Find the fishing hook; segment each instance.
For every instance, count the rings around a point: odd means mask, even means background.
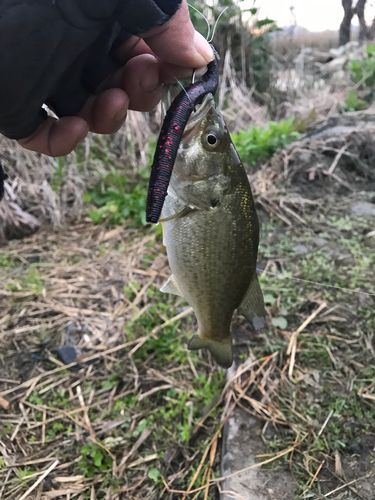
[[[209,63],[206,73],[196,82],[191,84],[180,92],[172,103],[165,116],[158,140],[151,171],[146,207],[146,222],[157,223],[159,219],[167,193],[168,188],[174,164],[182,137],[184,131],[191,114],[195,108],[195,104],[203,97],[209,93],[215,95],[218,85],[219,79],[217,57]],[[215,54],[216,50],[211,46]]]

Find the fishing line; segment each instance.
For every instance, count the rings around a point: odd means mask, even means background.
[[[200,15],[202,16],[205,21],[207,25],[208,33],[207,31],[206,41],[210,37],[211,29],[209,22],[205,15],[201,12],[195,7],[192,5],[188,3],[188,6],[192,8],[194,10]],[[219,19],[221,15],[222,14],[220,14]],[[212,37],[211,40],[209,41],[212,41]]]
[[[362,294],[371,297],[375,297],[374,293],[359,291],[351,289],[333,285],[326,284],[304,279],[287,276],[269,271],[256,268],[257,273],[263,273],[275,276],[279,278],[287,278],[291,280],[297,281],[322,287],[335,289],[340,290],[346,293],[357,294]],[[210,38],[211,28],[208,20],[205,15],[192,5],[188,3],[188,6],[197,12],[205,21],[207,25],[208,32],[207,33],[206,40],[211,43],[215,35],[218,24],[220,19],[229,7],[230,6],[225,7],[219,15],[215,22],[212,32],[212,36]],[[190,101],[191,100],[186,91],[184,87],[178,79],[174,77],[176,81],[185,92]],[[193,77],[193,79],[195,75],[195,71]]]
[[[302,282],[319,286],[328,288],[332,288],[340,290],[346,293],[359,294],[361,294],[372,297],[375,297],[375,294],[367,292],[354,290],[352,289],[326,284],[304,279],[287,276],[284,275],[279,273],[276,273],[256,268],[257,272],[260,273],[264,273],[279,277],[280,278],[288,278],[288,279]]]
[[[196,12],[202,16],[205,21],[207,25],[208,30],[206,38],[209,44],[213,41],[219,20],[229,7],[230,6],[225,7],[221,12],[215,22],[212,32],[212,36],[210,37],[211,32],[211,28],[208,20],[205,15],[192,5],[188,3],[188,6],[195,10]]]
[[[178,84],[182,89],[185,93],[187,97],[193,106],[194,106],[194,104],[187,92],[185,88],[179,80],[174,76],[173,76]],[[194,76],[195,74],[195,69],[193,74]],[[194,83],[193,80],[192,83]]]
[[[278,277],[279,278],[287,278],[291,280],[297,281],[322,287],[335,289],[340,290],[346,293],[356,294],[360,294],[371,297],[375,297],[374,293],[359,291],[351,289],[333,285],[326,284],[304,279],[287,276],[269,271],[256,268],[257,273],[263,273]],[[197,12],[205,21],[207,25],[207,33],[206,40],[211,43],[215,35],[218,24],[220,19],[229,7],[224,8],[216,20],[212,31],[212,35],[210,38],[211,28],[208,20],[205,15],[192,5],[188,3],[188,6]],[[174,77],[176,81],[185,92],[190,101],[191,100],[186,91],[184,87],[178,79]]]
[[[222,11],[219,15],[215,23],[213,30],[212,35],[210,39],[211,40],[207,40],[209,44],[210,43],[211,43],[214,37],[218,23],[223,14],[224,14],[229,7],[228,5],[226,8],[222,10]]]
[[[229,7],[229,6],[225,7],[221,12],[216,20],[212,31],[212,35],[211,37],[210,36],[211,32],[211,28],[208,20],[205,15],[192,5],[188,3],[189,8],[190,7],[203,17],[207,25],[208,30],[207,34],[206,39],[209,43],[211,43],[215,35],[218,24],[220,19]],[[185,93],[193,105],[193,103],[187,93],[184,87],[180,81],[172,74],[170,73]],[[194,70],[191,83],[195,83],[195,76],[196,70]],[[219,56],[216,52],[216,56],[219,60],[220,58]],[[209,36],[210,38],[211,39],[208,40]]]

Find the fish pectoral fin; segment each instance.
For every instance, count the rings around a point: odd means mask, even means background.
[[[185,206],[181,211],[175,214],[165,218],[159,220],[158,222],[163,223],[167,222],[168,221],[181,218],[185,216],[193,211],[198,210],[194,207],[190,206]]]
[[[163,242],[162,242],[164,247],[166,248],[166,238],[165,229],[165,225],[166,224],[162,223],[162,228],[163,238]],[[160,223],[160,220],[159,221]]]
[[[254,276],[246,293],[243,300],[238,309],[240,313],[244,315],[246,319],[250,322],[255,330],[259,330],[263,328],[266,324],[266,312],[265,310],[263,296],[256,273],[254,273]]]
[[[176,279],[174,275],[172,274],[160,289],[161,292],[166,293],[177,295],[183,297],[183,295],[180,289]]]
[[[224,368],[229,368],[232,364],[233,360],[232,347],[232,341],[230,336],[223,342],[219,342],[208,339],[201,338],[199,335],[194,335],[190,340],[188,346],[188,350],[198,350],[204,348],[208,349],[214,359],[218,364]]]

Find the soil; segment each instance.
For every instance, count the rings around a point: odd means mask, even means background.
[[[308,224],[304,226],[314,237],[304,238],[300,222],[286,213],[272,208],[280,205],[280,190],[272,197],[270,190],[258,198],[258,210],[262,227],[267,225],[269,212],[275,217],[285,215],[292,224],[291,236],[295,241],[295,252],[294,263],[315,251],[323,252],[330,257],[336,270],[342,268],[345,273],[356,265],[356,258],[341,245],[342,238],[351,239],[353,235],[370,234],[364,242],[368,248],[367,255],[371,254],[374,242],[370,231],[375,225],[375,171],[373,167],[375,159],[375,121],[374,109],[362,114],[356,114],[330,119],[317,130],[273,157],[260,174],[250,177],[254,189],[259,195],[259,178],[268,182],[283,182],[282,194],[283,200],[291,200],[289,206]],[[335,463],[334,457],[322,454],[320,458],[322,466],[312,483],[316,488],[307,487],[308,494],[302,498],[341,500],[346,499],[375,500],[375,434],[370,430],[361,433],[361,423],[352,415],[344,425],[352,428],[354,437],[339,456],[339,463]],[[267,458],[258,456],[271,452],[265,441],[272,438],[269,425],[264,433],[265,421],[249,414],[245,407],[236,406],[226,425],[223,438],[222,459],[222,476],[228,476]],[[271,469],[256,468],[234,475],[223,482],[221,500],[237,498],[249,500],[277,500],[301,498],[301,486],[287,463],[278,460]],[[262,341],[270,332],[260,335],[251,331],[249,327],[240,322],[233,328],[235,351],[235,368],[242,364],[249,352],[249,340]],[[372,300],[359,296],[349,297],[347,307],[341,302],[341,316],[347,325],[360,325],[360,319],[355,316],[360,305],[372,308]],[[268,235],[269,242],[275,246],[275,260],[279,271],[288,266],[288,259],[277,260],[278,236],[285,234],[285,228],[279,230]],[[368,351],[354,350],[354,357],[365,367],[373,365],[371,352],[375,349],[372,342]],[[334,392],[334,384],[326,378],[326,372],[320,371],[320,385],[311,392],[316,401],[322,398],[323,388],[330,384]],[[348,220],[348,227],[334,229],[325,224],[324,217]],[[268,260],[261,255],[258,264],[263,270]],[[345,334],[345,324],[334,331],[339,335]],[[342,385],[337,385],[336,391],[343,391]],[[235,371],[232,367],[227,378]],[[350,305],[353,300],[357,305]]]

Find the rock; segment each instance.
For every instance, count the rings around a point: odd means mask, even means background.
[[[268,452],[262,437],[264,422],[251,416],[241,407],[237,406],[230,415],[224,427],[222,446],[221,476],[227,476],[255,465],[259,460],[258,455]],[[277,469],[255,468],[246,470],[239,474],[235,474],[222,482],[222,492],[219,500],[233,500],[234,496],[248,500],[289,500],[294,497],[297,487],[287,466],[280,464]],[[238,367],[238,357],[239,351],[234,350],[235,362],[227,372],[227,380],[231,377]]]
[[[374,204],[367,202],[360,202],[352,205],[351,206],[351,211],[354,215],[363,216],[375,216],[375,204]]]
[[[248,415],[245,411],[238,407],[232,413],[224,427],[222,462],[221,471],[223,477],[255,465],[258,460],[256,456],[267,451],[261,436],[264,423]],[[294,497],[297,488],[287,467],[281,465],[276,469],[268,469],[254,468],[233,476],[222,483],[223,492],[220,496],[220,500],[230,500],[234,499],[232,492],[239,498],[246,498],[246,500],[289,500]]]
[[[350,442],[349,447],[353,454],[354,453],[358,455],[360,455],[362,451],[361,441],[355,438]]]
[[[66,365],[70,364],[76,361],[77,357],[78,354],[76,349],[72,346],[64,346],[56,350],[57,357],[58,356],[62,362]]]
[[[322,52],[316,49],[310,48],[303,48],[295,59],[295,63],[296,69],[303,71],[307,70],[316,74],[320,73],[323,77],[330,78],[335,75],[334,80],[338,83],[344,84],[347,79],[347,63],[351,60],[367,58],[366,46],[359,44],[356,40],[336,49],[332,49],[328,52]],[[345,79],[341,77],[345,75]]]
[[[299,157],[301,162],[304,163],[310,163],[310,162],[312,159],[313,155],[312,153],[308,151],[305,151],[301,153]]]
[[[326,75],[330,73],[334,73],[340,70],[342,70],[348,61],[348,60],[347,56],[342,56],[342,57],[334,59],[326,64],[321,66],[321,70],[322,74]]]
[[[296,253],[302,255],[308,253],[309,250],[308,249],[305,245],[301,244],[298,244],[294,249]]]
[[[328,241],[322,238],[316,237],[311,240],[318,246],[321,247],[328,245]]]
[[[375,248],[375,231],[372,231],[366,235],[365,241],[366,245],[371,247],[374,248]]]

